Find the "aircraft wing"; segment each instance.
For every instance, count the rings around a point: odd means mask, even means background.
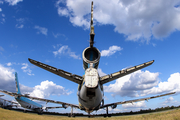
[[[101,109],[102,108],[111,106],[112,108],[116,108],[117,105],[123,104],[132,103],[133,105],[133,102],[144,101],[144,100],[148,101],[150,99],[156,98],[168,95],[174,94],[177,92],[170,92],[172,93],[168,93],[164,94],[151,97],[143,98],[139,99],[131,100],[120,102],[113,103],[107,104],[104,105],[99,108]]]
[[[0,95],[0,97],[4,96],[5,95]]]
[[[38,61],[36,61],[32,59],[28,58],[29,61],[33,64],[44,69],[57,75],[67,79],[71,81],[76,83],[81,84],[83,80],[83,77],[78,75],[73,74],[60,69],[58,69],[54,67],[48,65],[40,62]]]
[[[46,107],[46,109],[53,109],[60,108],[64,108],[62,106],[58,106],[56,107]]]
[[[129,68],[116,72],[109,75],[107,75],[100,77],[100,83],[103,84],[104,84],[108,82],[112,81],[116,79],[124,76],[131,73],[141,69],[150,65],[155,61],[154,60],[147,62],[130,68]]]
[[[4,93],[11,96],[17,96],[19,94],[11,92],[3,90],[0,90],[0,92]]]
[[[12,101],[1,98],[0,99],[1,100],[2,100],[15,104],[19,104],[19,103]]]
[[[4,90],[0,90],[0,92],[7,94],[11,96],[18,97],[24,97],[29,98],[33,100],[37,100],[46,102],[46,103],[50,102],[51,103],[61,104],[62,106],[62,108],[67,108],[69,106],[76,108],[79,108],[79,106],[77,105],[67,103],[59,101],[57,101],[46,99],[36,97],[32,97],[28,95],[23,95],[15,93],[9,92]],[[60,108],[59,106],[58,108]]]

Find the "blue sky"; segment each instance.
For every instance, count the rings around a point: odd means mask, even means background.
[[[115,109],[108,112],[134,111],[138,110],[175,105],[180,105],[180,63],[179,48],[180,28],[180,0],[138,0],[140,1],[132,0],[114,0],[108,1],[98,0],[94,0],[94,16],[95,38],[95,46],[100,50],[101,54],[100,62],[98,72],[102,75],[114,73],[122,69],[143,63],[152,60],[156,61],[150,66],[134,73],[113,81],[104,85],[105,95],[105,103],[109,103],[135,99],[175,91],[175,95],[149,100],[149,102],[140,102],[132,104],[120,105]],[[30,58],[72,73],[79,75],[84,75],[82,53],[85,48],[89,46],[89,35],[91,0],[84,1],[78,0],[53,0],[49,1],[37,0],[0,0],[0,89],[15,92],[14,72],[17,71],[22,93],[28,93],[33,96],[62,101],[74,104],[78,104],[77,93],[77,84],[37,67],[31,64],[27,59]],[[57,112],[70,112],[70,109],[58,109]],[[7,99],[14,99],[6,96]],[[98,112],[105,112],[103,109]],[[74,112],[80,112],[78,109]]]

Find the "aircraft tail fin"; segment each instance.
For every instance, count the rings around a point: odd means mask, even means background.
[[[92,1],[91,8],[91,16],[90,29],[90,46],[92,49],[94,42],[94,36],[95,36],[93,22],[93,3]]]
[[[16,89],[17,94],[21,94],[20,89],[19,83],[17,75],[17,72],[15,72],[15,77]]]

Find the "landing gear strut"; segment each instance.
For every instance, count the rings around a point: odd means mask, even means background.
[[[106,107],[106,115],[105,113],[104,117],[110,117],[112,116],[108,114],[108,107]]]
[[[68,117],[75,117],[75,114],[73,114],[73,107],[71,105],[71,113],[69,115],[68,113]]]

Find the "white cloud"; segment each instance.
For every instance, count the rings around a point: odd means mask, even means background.
[[[24,27],[23,23],[24,24],[25,19],[24,18],[20,18],[15,20],[17,21],[16,28],[18,28],[22,29]]]
[[[35,74],[32,73],[32,71],[29,67],[28,63],[22,63],[22,67],[21,68],[23,71],[24,72],[31,76]]]
[[[110,86],[104,86],[105,93],[106,92],[110,92],[114,93],[111,95],[115,96],[118,95],[123,96],[134,97],[138,97],[142,95],[142,91],[150,89],[157,85],[158,85],[159,78],[158,77],[159,73],[152,73],[148,71],[143,71],[139,70],[139,71],[133,73],[125,76],[116,80],[117,81],[113,84],[108,85]]]
[[[60,96],[61,95],[68,95],[72,93],[71,90],[69,93],[66,89],[65,91],[65,88],[59,85],[57,85],[51,81],[45,80],[47,81],[42,81],[40,85],[36,85],[34,88],[33,92],[29,94],[32,96],[43,98],[46,98],[50,96],[51,95],[56,95]]]
[[[37,26],[33,27],[38,30],[37,34],[41,34],[39,33],[46,35],[47,35],[48,29],[43,27]]]
[[[157,87],[155,85],[153,88],[146,90],[142,92],[142,96],[144,94],[157,94],[165,92],[171,92],[173,91],[177,93],[177,94],[180,93],[180,73],[175,73],[171,74],[167,81],[161,82],[159,83]]]
[[[75,52],[72,52],[70,48],[66,45],[63,46],[58,49],[60,50],[54,51],[53,52],[53,53],[55,56],[60,55],[58,56],[63,55],[67,55],[75,59],[81,59],[77,54],[76,56]]]
[[[165,102],[166,103],[168,103],[174,100],[174,98],[172,97],[170,97],[166,99]]]
[[[1,24],[4,24],[6,20],[5,19],[5,14],[2,14]]]
[[[112,25],[115,27],[115,31],[121,34],[125,34],[127,40],[131,40],[135,41],[142,40],[146,40],[147,42],[153,37],[157,39],[161,39],[169,35],[173,32],[178,30],[179,32],[180,28],[180,23],[179,25],[180,17],[180,13],[179,0],[165,0],[167,1],[161,0],[150,0],[152,1],[146,0],[113,0],[109,1],[105,0],[97,0],[99,1],[94,1],[94,18],[95,24],[105,25],[108,24]],[[60,16],[64,16],[69,17],[70,22],[75,26],[79,26],[85,28],[89,28],[90,15],[91,3],[92,0],[84,0],[86,1],[78,0],[59,0],[56,4],[57,9]]]
[[[98,72],[100,77],[107,75],[107,74],[104,73],[101,68],[98,68]]]
[[[13,64],[10,62],[6,64],[8,65],[6,66],[11,66]]]
[[[0,9],[0,13],[2,11],[1,7]]]
[[[114,46],[110,46],[108,50],[102,50],[101,52],[101,56],[110,56],[114,54],[118,51],[122,51],[120,50],[124,49],[118,46],[112,45]]]
[[[133,104],[131,103],[123,104],[122,107],[125,108],[143,108],[147,107],[145,103],[145,101],[141,101],[139,102],[134,102]]]
[[[5,90],[12,91],[10,92],[15,92],[15,86],[14,77],[15,79],[13,72],[16,70],[6,67],[5,67],[0,64],[0,89]]]
[[[25,25],[21,24],[22,25],[16,24],[16,28],[20,28],[20,29],[24,27],[24,26]]]
[[[177,73],[171,74],[168,80],[163,82],[158,78],[159,74],[160,73],[152,73],[148,71],[143,71],[139,70],[139,71],[133,73],[129,75],[127,75],[121,78],[117,79],[115,83],[108,86],[104,86],[105,93],[106,92],[112,92],[112,96],[120,95],[121,96],[136,97],[149,95],[164,94],[162,93],[176,92],[176,94],[179,94],[180,92],[180,73]]]
[[[4,1],[10,3],[8,4],[14,6],[15,4],[16,6],[18,2],[22,2],[24,0],[6,0]]]
[[[72,91],[65,90],[65,88],[63,86],[57,85],[51,81],[45,80],[47,81],[42,81],[40,85],[36,85],[36,86],[32,88],[24,85],[22,84],[20,84],[20,90],[22,94],[29,94],[36,97],[40,97],[44,98],[45,97],[49,97],[51,95],[68,95],[72,93]],[[15,83],[15,76],[14,74],[15,70],[8,67],[5,67],[0,64],[0,89],[2,90],[6,90],[12,92],[16,92]],[[26,66],[28,65],[26,65],[22,68],[24,69],[28,68]],[[21,79],[19,82],[20,83]]]
[[[55,38],[58,38],[60,35],[60,37],[65,39],[65,40],[69,39],[63,34],[57,33],[58,34],[52,33]]]

